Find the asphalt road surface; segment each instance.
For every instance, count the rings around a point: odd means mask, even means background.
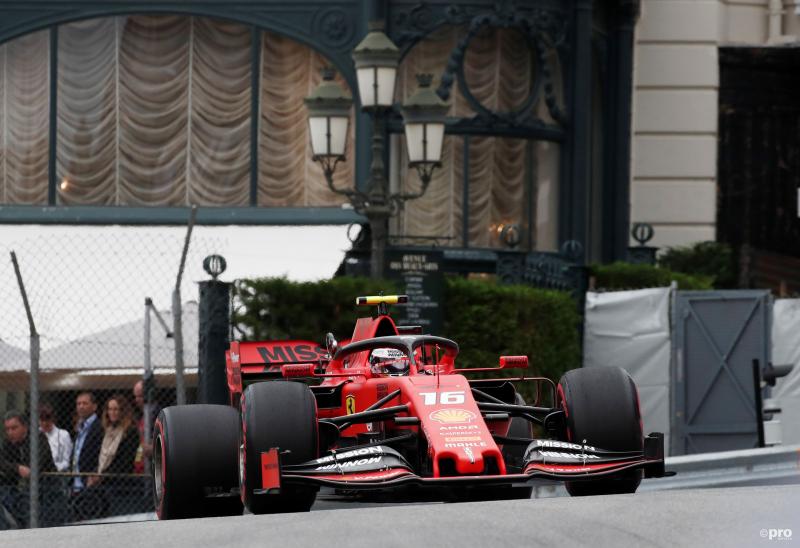
[[[800,485],[663,491],[626,495],[580,498],[558,498],[449,504],[431,503],[374,506],[358,504],[326,510],[324,500],[313,513],[200,519],[192,520],[95,525],[34,530],[0,532],[0,544],[3,548],[56,547],[167,547],[300,546],[358,548],[429,546],[443,547],[590,546],[638,547],[647,546],[780,546],[788,548],[800,542]]]

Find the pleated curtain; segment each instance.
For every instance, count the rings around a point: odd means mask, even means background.
[[[201,17],[140,15],[85,20],[58,27],[56,180],[60,205],[183,206],[248,206],[251,181],[252,30],[249,26]],[[546,215],[552,211],[553,184],[547,186],[548,204],[535,205],[540,193],[527,185],[529,168],[541,154],[530,156],[525,140],[471,136],[469,152],[468,241],[463,242],[464,136],[451,134],[445,137],[442,168],[436,170],[426,196],[409,202],[393,222],[392,234],[450,237],[444,245],[498,246],[499,227],[513,222],[530,231],[534,242],[536,227],[527,227],[527,204]],[[276,207],[339,206],[346,200],[328,189],[319,165],[312,159],[304,100],[321,80],[320,70],[328,64],[324,56],[301,43],[270,32],[261,32],[258,127],[256,134],[258,152],[257,205]],[[4,204],[47,204],[49,138],[49,30],[14,39],[0,48],[0,198]],[[476,99],[489,110],[509,112],[522,104],[530,92],[536,68],[523,36],[511,29],[486,29],[471,40],[464,62],[465,82]],[[400,103],[416,91],[418,73],[432,73],[437,81],[465,29],[449,27],[426,37],[409,52],[399,68],[396,100]],[[395,138],[394,190],[413,191],[421,185],[415,169],[408,169],[404,138]],[[339,187],[352,186],[354,177],[354,127],[351,119],[346,161],[338,165],[334,183]],[[455,83],[450,98],[450,116],[471,117],[475,114]]]
[[[321,168],[313,159],[308,133],[308,114],[303,101],[321,81],[321,69],[329,65],[323,56],[300,43],[272,33],[264,32],[262,37],[260,96],[259,160],[258,204],[278,206],[333,206],[343,204],[347,199],[328,190]],[[334,175],[336,188],[352,188],[354,167],[354,122],[352,116],[346,148],[347,160],[338,165]],[[346,89],[346,84],[338,73],[335,80]]]
[[[26,35],[2,46],[2,111],[2,155],[3,199],[5,203],[42,205],[47,203],[49,119],[49,33],[45,31]]]
[[[469,143],[468,245],[475,247],[494,247],[499,245],[499,230],[505,224],[518,224],[523,231],[527,230],[526,207],[526,140],[472,136]],[[530,52],[521,34],[513,30],[485,29],[471,40],[464,59],[464,73],[466,84],[474,97],[488,110],[499,112],[510,111],[521,106],[531,91],[534,69]],[[447,245],[463,245],[462,222],[464,173],[463,164],[464,137],[450,135],[445,138],[442,167],[436,171],[425,197],[407,203],[403,212],[395,222],[396,231],[408,235],[451,237]],[[397,100],[403,101],[417,90],[416,74],[431,73],[438,77],[442,73],[450,53],[466,31],[462,28],[449,28],[430,35],[414,47],[401,64],[398,81]],[[472,117],[477,114],[459,91],[457,81],[451,91],[449,116]],[[403,150],[399,179],[404,190],[415,190],[420,184],[415,170],[407,168],[407,153]]]
[[[244,206],[249,204],[251,161],[252,30],[246,25],[199,17],[147,15],[86,20],[58,27],[56,180],[60,205],[179,206]],[[257,205],[265,206],[338,206],[345,200],[328,189],[319,166],[311,159],[304,99],[320,81],[326,58],[301,43],[263,31],[258,137],[259,168]],[[4,204],[47,204],[49,137],[49,31],[17,38],[0,48],[0,198]],[[348,161],[337,167],[336,186],[353,186],[353,130],[352,126],[348,142]]]

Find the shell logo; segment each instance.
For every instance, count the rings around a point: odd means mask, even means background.
[[[429,414],[430,419],[443,424],[453,424],[468,423],[475,419],[476,415],[472,412],[464,409],[440,409]]]

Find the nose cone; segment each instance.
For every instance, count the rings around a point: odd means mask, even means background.
[[[458,461],[456,459],[456,468],[460,475],[475,475],[482,474],[485,469],[485,463],[481,448],[474,448],[470,446],[470,442],[462,442],[463,447],[460,448]]]

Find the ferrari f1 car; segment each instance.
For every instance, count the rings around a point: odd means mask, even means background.
[[[619,367],[570,370],[556,383],[540,377],[469,378],[475,373],[528,368],[528,356],[501,356],[497,367],[457,368],[458,343],[448,339],[424,334],[419,326],[397,326],[388,313],[388,305],[405,302],[405,296],[358,297],[357,305],[378,306],[377,316],[358,319],[351,340],[341,343],[328,333],[324,348],[308,341],[232,342],[226,356],[230,405],[194,405],[166,408],[159,414],[154,431],[154,476],[157,513],[160,519],[240,514],[245,506],[254,514],[310,510],[322,485],[347,493],[414,486],[438,488],[444,498],[491,499],[531,497],[530,483],[538,479],[563,480],[571,496],[635,492],[642,478],[664,476],[663,435],[657,432],[644,437],[637,390],[631,378]],[[515,387],[529,382],[536,399],[527,404]]]

